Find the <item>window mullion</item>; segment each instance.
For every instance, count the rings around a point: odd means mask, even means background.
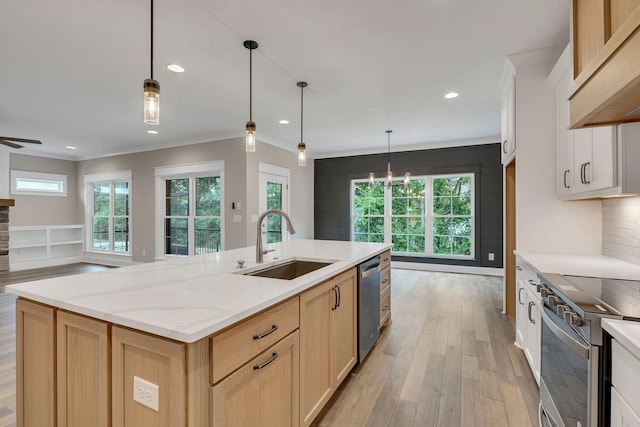
[[[191,256],[195,254],[195,212],[196,214],[195,205],[195,175],[189,176],[189,187],[188,185],[189,193],[188,200],[189,200],[188,223],[188,256]]]

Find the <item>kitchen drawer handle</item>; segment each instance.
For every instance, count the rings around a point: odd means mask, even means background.
[[[386,257],[384,258],[383,258],[382,262],[386,262],[390,260],[388,259],[390,258]]]
[[[337,286],[334,286],[331,290],[334,294],[334,298],[335,304],[332,305],[331,310],[333,311],[337,309],[338,305],[338,297]]]
[[[530,301],[528,305],[528,316],[530,323],[534,324],[536,323],[534,319],[532,319],[531,314],[531,309],[535,304],[535,302],[531,301]]]
[[[524,289],[525,288],[520,287],[518,291],[518,301],[520,305],[524,305],[523,300],[522,302],[521,294]]]
[[[274,351],[271,358],[265,362],[261,364],[254,364],[253,369],[255,370],[259,370],[264,368],[270,364],[278,358],[278,353],[275,351]]]
[[[529,279],[528,282],[530,284],[533,286],[537,286],[538,285],[533,279]]]
[[[384,284],[388,283],[388,278],[386,278],[382,280],[383,285]]]
[[[340,286],[336,286],[337,292],[337,299],[336,308],[340,306],[341,302],[341,290]]]
[[[568,169],[564,171],[563,181],[564,185],[565,188],[569,189],[570,187],[567,183],[567,174],[571,171]]]
[[[516,265],[516,269],[519,271],[522,271],[523,270],[521,266],[520,265]]]
[[[581,165],[581,174],[580,172],[581,182],[583,184],[585,184],[585,177],[584,173],[585,167],[586,164],[584,163],[582,164]]]
[[[502,150],[505,155],[507,152],[506,145],[508,140],[504,140],[502,144]]]
[[[387,311],[389,308],[389,306],[387,305],[385,305],[382,310],[383,311]]]
[[[256,334],[253,336],[253,340],[258,340],[264,338],[278,330],[278,326],[277,324],[273,324],[270,330],[267,331],[260,334]]]

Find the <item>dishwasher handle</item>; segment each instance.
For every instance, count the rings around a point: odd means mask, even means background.
[[[373,260],[368,263],[361,266],[361,277],[365,278],[372,275],[378,273],[379,269],[380,262],[379,257],[374,260]]]

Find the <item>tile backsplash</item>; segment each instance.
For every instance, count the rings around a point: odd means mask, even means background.
[[[602,254],[636,264],[640,265],[640,197],[632,197],[628,198],[610,199],[603,200],[602,206],[603,214],[602,245],[603,243]]]

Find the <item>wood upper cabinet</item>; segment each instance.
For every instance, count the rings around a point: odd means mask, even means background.
[[[640,0],[573,0],[572,6],[573,79],[573,93],[570,99],[570,123],[572,128],[640,121],[640,54]]]
[[[211,391],[211,418],[213,427],[232,426],[252,427],[265,426],[293,427],[299,425],[299,333],[296,331],[274,345],[266,351],[259,355],[213,387]]]
[[[56,427],[56,410],[55,406],[56,386],[55,380],[56,366],[55,360],[56,336],[55,309],[28,301],[19,298],[16,302],[16,345],[17,425],[24,427]]]
[[[357,350],[356,269],[352,269],[307,291],[300,296],[300,424],[304,426],[310,425],[357,361]]]
[[[75,427],[93,426],[98,427],[109,427],[111,423],[111,412],[110,367],[109,363],[110,343],[107,323],[62,311],[57,311],[57,412],[58,426]]]

